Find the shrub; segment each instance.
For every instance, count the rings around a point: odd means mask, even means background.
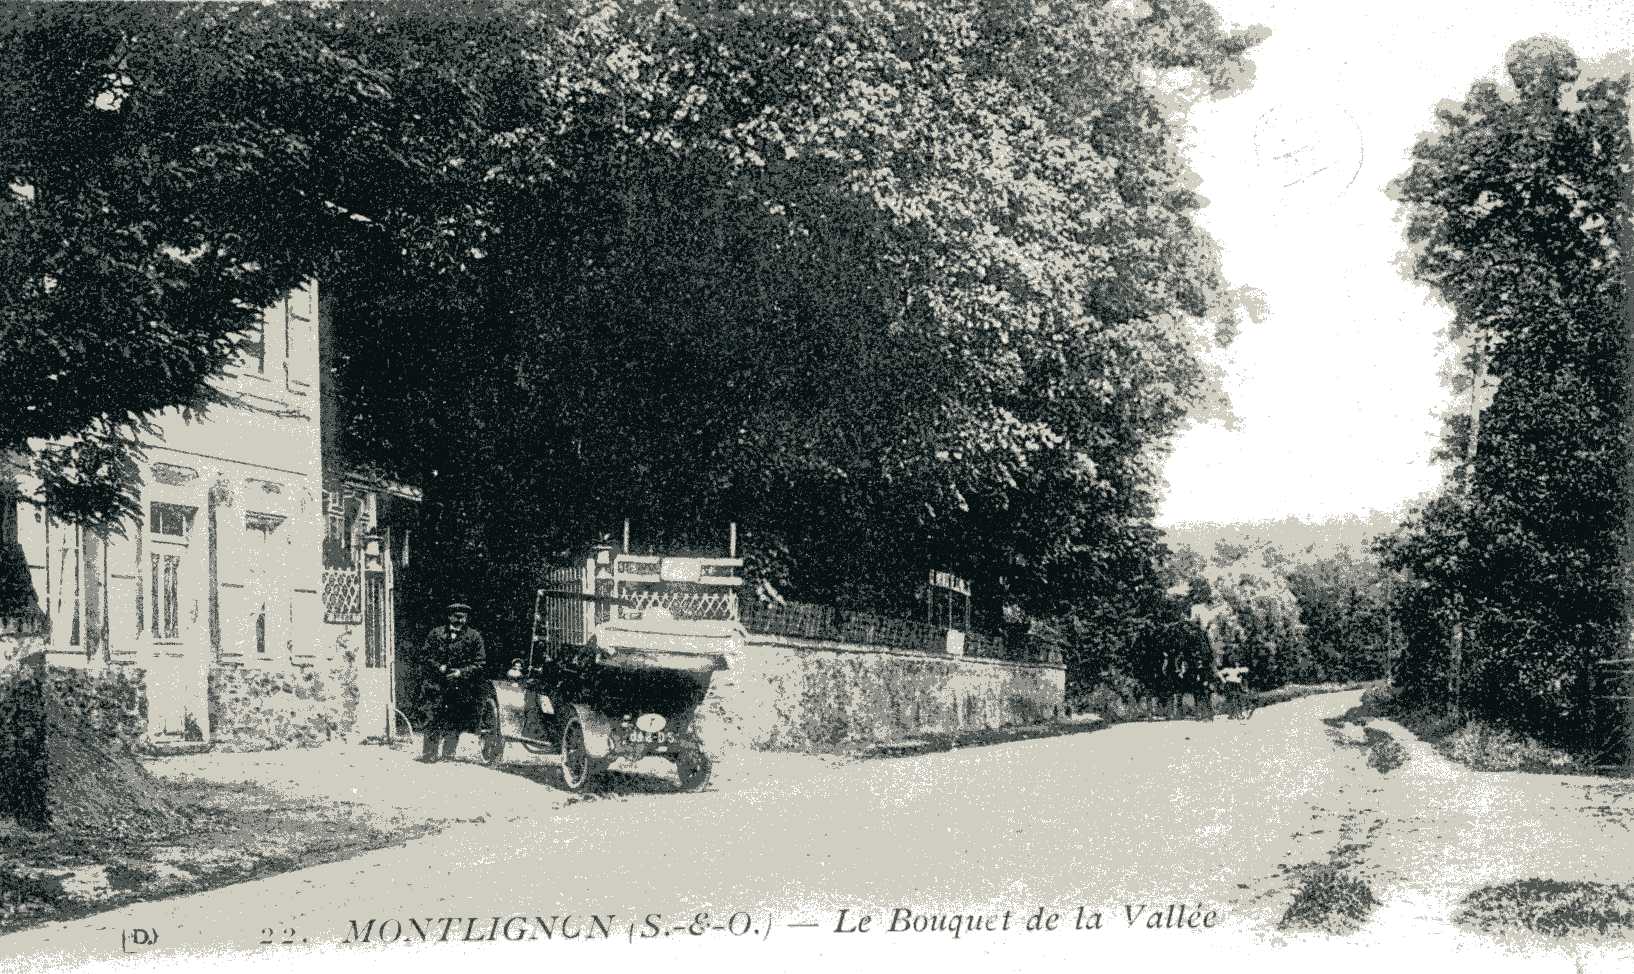
[[[1564,882],[1542,879],[1528,879],[1501,885],[1485,887],[1468,895],[1453,918],[1455,922],[1489,931],[1500,931],[1519,928],[1559,937],[1592,931],[1599,934],[1624,933],[1634,928],[1634,884],[1611,884],[1588,882]]]
[[[1367,727],[1364,731],[1364,739],[1369,750],[1367,764],[1385,775],[1407,762],[1408,756],[1406,750],[1387,733]]]
[[[1450,757],[1475,769],[1492,771],[1533,770],[1567,771],[1576,769],[1578,763],[1567,753],[1505,728],[1471,720],[1449,735],[1443,744]]]
[[[1349,875],[1331,864],[1314,869],[1305,878],[1279,924],[1282,929],[1311,929],[1344,934],[1356,930],[1379,903],[1366,881]]]
[[[1361,706],[1365,709],[1379,715],[1390,713],[1394,706],[1396,699],[1395,691],[1387,684],[1377,683],[1365,689],[1361,699]]]

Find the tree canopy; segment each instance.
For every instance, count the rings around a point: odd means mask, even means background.
[[[1630,369],[1627,312],[1631,180],[1634,176],[1627,117],[1628,76],[1583,78],[1573,52],[1558,42],[1537,38],[1513,46],[1506,61],[1511,88],[1478,81],[1462,103],[1439,110],[1437,132],[1421,140],[1397,189],[1407,216],[1413,273],[1453,307],[1455,334],[1478,337],[1495,390],[1477,428],[1465,419],[1451,425],[1452,456],[1460,461],[1438,499],[1384,547],[1390,565],[1407,576],[1404,628],[1416,635],[1406,672],[1415,683],[1444,678],[1447,684],[1409,687],[1429,697],[1452,688],[1470,712],[1584,748],[1606,747],[1608,710],[1593,665],[1626,645]]]
[[[1113,589],[1157,551],[1150,523],[1162,450],[1184,416],[1216,394],[1205,351],[1229,331],[1231,311],[1176,138],[1185,77],[1223,94],[1248,76],[1243,56],[1258,35],[1228,30],[1196,0],[1055,4],[1006,0],[773,2],[24,6],[7,8],[0,58],[5,175],[0,368],[25,380],[0,392],[1,447],[59,437],[35,457],[60,510],[93,519],[128,511],[130,442],[145,418],[170,405],[208,406],[210,385],[259,308],[305,277],[322,274],[336,300],[338,368],[349,451],[427,488],[431,574],[425,580],[524,593],[543,558],[632,516],[650,539],[691,544],[741,521],[754,572],[829,599],[910,587],[930,564],[972,576],[987,602],[1050,612],[1097,593],[1052,583],[1089,579]]]
[[[357,356],[352,382],[365,441],[398,444],[397,461],[470,478],[460,518],[492,525],[485,553],[523,562],[633,516],[643,537],[662,539],[720,537],[728,519],[744,522],[756,570],[815,598],[912,585],[929,562],[972,576],[989,600],[1048,603],[1049,581],[1146,546],[1160,448],[1188,411],[1213,393],[1204,351],[1231,315],[1210,243],[1191,218],[1201,201],[1190,191],[1158,72],[1188,66],[1225,84],[1252,37],[1222,32],[1205,6],[1161,3],[1141,18],[1116,5],[849,3],[812,16],[797,5],[660,9],[635,4],[535,23],[567,38],[549,113],[572,118],[565,129],[521,134],[516,165],[496,173],[490,191],[504,197],[459,324],[434,303],[413,313],[394,298],[354,310],[383,344]],[[490,483],[551,500],[551,527],[517,551],[520,524],[494,508]],[[428,333],[452,327],[462,351],[428,360],[377,325],[414,316]],[[438,381],[500,370],[514,379],[486,405],[439,403]],[[386,385],[428,392],[397,415],[365,408]],[[371,263],[350,291],[376,296]],[[481,430],[451,449],[438,430]]]
[[[361,244],[387,248],[416,263],[445,265],[458,255],[468,207],[446,172],[506,122],[491,115],[502,73],[463,71],[458,58],[503,45],[507,35],[492,29],[493,11],[413,3],[382,6],[102,4],[9,4],[0,15],[0,351],[0,451],[24,452],[29,441],[54,440],[32,454],[52,507],[67,518],[110,527],[133,513],[137,443],[149,420],[167,408],[204,409],[221,398],[209,382],[237,353],[262,309]]]

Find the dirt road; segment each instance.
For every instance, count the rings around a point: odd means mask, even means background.
[[[1458,901],[1480,885],[1529,878],[1634,881],[1634,792],[1598,779],[1470,773],[1408,738],[1400,767],[1371,766],[1360,728],[1332,726],[1359,693],[1308,698],[1262,710],[1250,721],[1138,723],[1092,733],[895,759],[842,762],[755,753],[723,761],[717,783],[702,794],[672,793],[664,785],[576,798],[549,787],[550,766],[518,764],[508,774],[470,764],[423,767],[412,788],[471,819],[407,846],[187,897],[136,906],[0,937],[0,968],[121,957],[121,931],[154,930],[160,944],[136,949],[151,959],[207,949],[241,951],[268,961],[307,942],[357,959],[453,957],[524,948],[573,930],[599,937],[598,915],[614,941],[705,941],[741,952],[751,940],[780,963],[820,957],[866,942],[876,952],[960,951],[967,960],[1021,944],[1042,956],[1081,957],[1088,948],[1230,966],[1232,951],[1285,960],[1352,957],[1360,945],[1414,945],[1535,964],[1546,955],[1567,965],[1634,962],[1625,939],[1560,950],[1535,938],[1510,947],[1449,922]],[[1325,867],[1365,885],[1380,905],[1350,933],[1278,931],[1303,879]],[[710,914],[700,938],[686,928],[701,911]],[[417,801],[413,790],[391,796],[401,806]]]

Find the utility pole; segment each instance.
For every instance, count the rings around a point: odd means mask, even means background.
[[[1486,331],[1478,325],[1472,332],[1472,375],[1468,407],[1469,427],[1465,453],[1464,476],[1464,488],[1467,496],[1473,493],[1475,465],[1478,447],[1482,406],[1480,394],[1485,382],[1487,367]],[[1455,615],[1450,642],[1450,693],[1455,714],[1462,720],[1464,713],[1462,689],[1466,633],[1463,615],[1467,608],[1461,593],[1455,597],[1454,609]]]
[[[1634,228],[1625,219],[1617,228],[1617,243],[1623,258],[1623,324],[1624,346],[1622,350],[1623,382],[1623,418],[1625,442],[1625,468],[1621,479],[1623,526],[1621,557],[1624,607],[1624,624],[1619,645],[1615,648],[1616,674],[1609,682],[1616,686],[1615,696],[1620,696],[1623,715],[1623,744],[1622,765],[1625,772],[1634,775],[1634,264],[1626,256],[1634,251]],[[1634,182],[1624,179],[1622,183],[1622,213],[1634,214]],[[1634,92],[1625,97],[1625,116],[1630,127],[1630,136],[1634,139]]]
[[[1385,664],[1384,677],[1386,687],[1393,687],[1393,665],[1395,640],[1393,618],[1393,582],[1394,572],[1387,569],[1384,576],[1385,588]]]

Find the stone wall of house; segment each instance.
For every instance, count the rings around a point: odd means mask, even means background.
[[[216,750],[236,751],[315,746],[352,737],[357,723],[358,695],[351,653],[342,651],[333,662],[294,668],[267,668],[239,665],[215,665],[208,670],[208,700],[212,747]]]
[[[82,669],[51,666],[44,663],[47,640],[43,632],[24,630],[0,634],[0,815],[37,825],[47,822],[48,735],[65,723],[90,728],[96,738],[131,754],[139,749],[147,725],[147,701],[144,671],[128,667]]]
[[[752,635],[746,649],[727,671],[716,674],[700,714],[700,732],[710,745],[832,752],[854,746],[895,741],[928,733],[954,733],[1035,723],[1058,716],[1065,700],[1065,672],[1062,666],[913,652],[781,636]]]
[[[4,778],[43,749],[45,694],[72,723],[92,729],[97,737],[131,753],[148,748],[149,702],[146,670],[128,663],[80,668],[44,664],[47,637],[41,632],[0,633],[0,772]],[[266,668],[227,664],[214,665],[208,671],[208,698],[211,746],[224,750],[249,750],[316,745],[353,736],[357,724],[358,693],[349,641],[343,636],[332,659],[320,659],[314,666]]]

